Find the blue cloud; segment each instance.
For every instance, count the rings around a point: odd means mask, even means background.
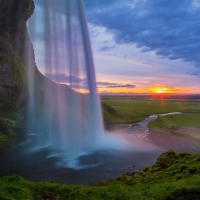
[[[98,87],[101,88],[135,88],[136,86],[137,85],[129,84],[121,84],[109,82],[97,82]]]
[[[71,80],[74,88],[79,88],[88,89],[88,82],[86,78],[80,78],[76,76],[71,76],[61,73],[56,74],[52,74],[46,73],[45,76],[49,78],[51,80],[57,82],[61,82],[69,85]],[[97,82],[97,87],[100,88],[135,88],[136,86],[137,85],[129,84],[122,84],[110,82]]]
[[[111,50],[116,46],[103,46],[102,49],[101,47],[99,51],[104,51]]]
[[[67,75],[63,73],[54,74],[46,73],[45,76],[47,77],[51,80],[57,82],[61,82],[70,83],[71,80],[74,83],[80,83],[84,84],[82,83],[86,84],[87,83],[87,79],[85,78],[80,78],[77,76],[73,76]]]
[[[92,24],[103,26],[115,34],[115,39],[117,43],[135,43],[138,48],[143,52],[154,50],[157,55],[164,56],[172,60],[181,59],[187,62],[193,62],[197,68],[200,68],[200,24],[199,20],[200,12],[200,5],[195,4],[196,0],[142,0],[138,1],[134,0],[117,0],[113,1],[99,0],[85,0],[85,3],[88,19]],[[199,73],[195,74],[199,76]]]
[[[119,85],[115,85],[107,86],[108,89],[108,87],[111,88],[136,88],[136,86],[131,84],[123,84],[125,85],[117,84]]]

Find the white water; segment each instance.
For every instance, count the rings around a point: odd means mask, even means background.
[[[33,133],[37,139],[35,143],[32,147],[32,151],[43,148],[52,148],[52,155],[62,154],[68,159],[73,159],[85,152],[93,151],[104,146],[104,139],[102,120],[99,97],[97,93],[95,76],[93,60],[90,42],[82,0],[41,0],[42,4],[36,8],[35,13],[29,21],[29,31],[36,55],[37,64],[40,71],[52,81],[45,80],[41,80],[35,72],[32,62],[34,57],[31,53],[31,45],[27,43],[27,61],[29,65],[27,75],[29,94],[28,125],[27,130],[32,137]],[[79,93],[84,91],[84,95]]]

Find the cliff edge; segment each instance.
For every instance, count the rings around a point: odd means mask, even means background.
[[[26,24],[27,21],[32,14],[35,8],[33,0],[0,0],[0,111],[14,111],[18,109],[22,105],[26,99],[26,84],[25,75],[26,71],[25,62],[25,46],[26,38],[28,38],[28,34]]]

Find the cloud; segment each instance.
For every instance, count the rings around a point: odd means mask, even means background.
[[[200,79],[200,70],[194,70],[196,71],[188,72],[189,75],[192,75],[197,76],[198,75]]]
[[[70,76],[63,73],[57,74],[52,74],[46,73],[45,76],[49,78],[51,80],[58,83],[64,83],[68,85],[69,85],[72,80],[72,87],[77,89],[80,88],[84,89],[88,89],[88,83],[87,78],[80,78],[76,76]],[[136,85],[130,84],[123,84],[108,82],[97,82],[97,87],[100,88],[136,88]]]
[[[78,82],[84,83],[88,80],[84,78],[80,78],[77,76],[73,76],[67,75],[63,73],[57,74],[51,74],[47,73],[44,75],[53,81],[58,82],[63,82],[70,83],[71,80],[73,83],[80,83]]]
[[[109,86],[109,88],[135,88],[136,86],[131,84],[119,85],[121,84],[117,85]]]
[[[171,60],[183,59],[186,62],[191,62],[198,68],[200,68],[200,22],[199,24],[200,8],[199,3],[195,0],[178,0],[174,1],[164,0],[123,0],[114,0],[110,1],[104,0],[85,0],[85,2],[88,20],[95,25],[104,27],[111,31],[115,36],[115,41],[118,43],[135,43],[142,52],[155,51],[157,55],[166,57]]]
[[[99,51],[105,51],[113,49],[115,46],[110,46],[112,47],[108,46],[103,46],[105,47],[101,47]]]
[[[136,86],[137,85],[129,84],[122,84],[107,82],[97,82],[98,89],[99,88],[135,88]]]

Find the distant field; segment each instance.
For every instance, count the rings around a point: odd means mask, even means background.
[[[109,124],[118,123],[130,123],[140,121],[147,117],[148,115],[175,112],[183,112],[183,114],[176,115],[160,116],[154,121],[149,124],[149,129],[152,131],[165,132],[169,132],[178,136],[185,136],[189,137],[198,148],[200,148],[200,99],[164,99],[142,98],[121,98],[102,98],[103,111],[104,119],[105,123]]]
[[[149,124],[149,127],[152,129],[156,130],[160,130],[176,126],[182,126],[189,127],[200,128],[200,113],[185,113],[187,114],[173,115],[159,117],[154,121]]]
[[[101,99],[101,100],[103,104],[103,113],[105,121],[105,122],[110,124],[117,123],[130,123],[139,121],[143,120],[147,116],[153,114],[158,114],[172,112],[177,112],[200,113],[200,99],[171,99],[141,98],[121,97],[117,97],[107,98],[105,97]],[[114,109],[110,113],[107,109],[108,106],[110,109]]]

